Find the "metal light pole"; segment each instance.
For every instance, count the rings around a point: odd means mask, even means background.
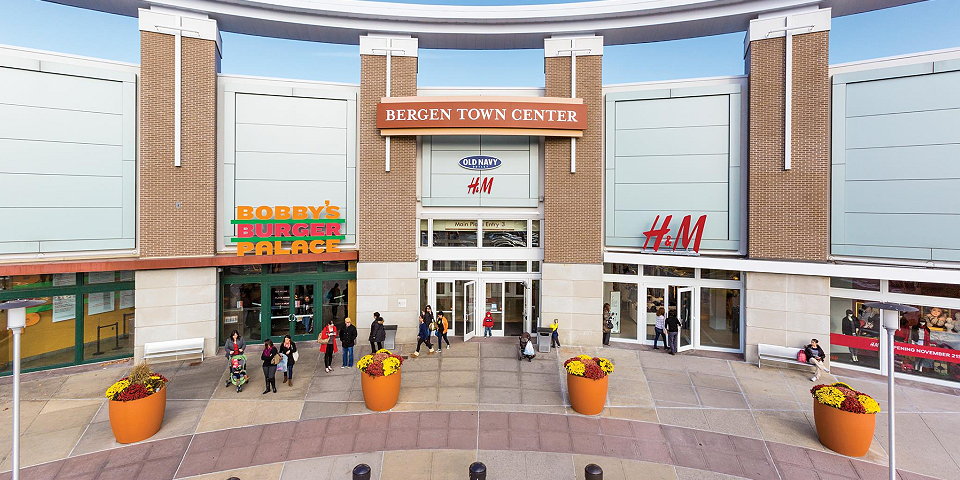
[[[26,325],[26,308],[45,304],[43,300],[15,300],[0,304],[0,310],[7,310],[7,327],[13,332],[13,401],[12,450],[11,454],[12,460],[12,480],[19,480],[20,448],[19,442],[20,438],[20,392],[21,334]]]
[[[917,308],[902,304],[886,302],[868,302],[863,306],[881,309],[883,314],[882,319],[883,326],[887,333],[887,366],[888,388],[888,444],[889,466],[889,480],[896,480],[897,476],[896,469],[895,435],[895,403],[894,352],[894,334],[900,327],[899,317],[900,312],[917,312]]]

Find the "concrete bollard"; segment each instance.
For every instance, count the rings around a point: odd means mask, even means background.
[[[371,480],[371,469],[369,465],[365,464],[359,464],[354,467],[352,475],[352,480]]]
[[[469,468],[469,480],[486,480],[486,466],[481,462],[473,462]]]
[[[603,480],[603,473],[602,468],[595,464],[588,464],[585,468],[585,480]]]

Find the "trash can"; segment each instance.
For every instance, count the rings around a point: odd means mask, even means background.
[[[384,348],[388,349],[392,351],[396,349],[396,343],[397,325],[388,325],[384,324],[385,335]]]
[[[552,329],[549,327],[537,327],[537,332],[538,336],[537,340],[538,346],[538,352],[543,353],[549,353],[551,348],[551,341]]]

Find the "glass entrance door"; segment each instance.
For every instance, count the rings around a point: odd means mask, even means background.
[[[485,299],[484,316],[489,312],[493,319],[492,334],[498,336],[503,336],[503,330],[504,286],[503,282],[492,282],[485,282]]]
[[[448,336],[456,336],[456,322],[457,318],[456,311],[454,289],[454,283],[451,281],[436,281],[434,287],[435,299],[433,304],[435,314],[439,317],[441,313],[448,323]]]
[[[475,315],[476,287],[476,283],[472,281],[468,281],[463,284],[463,290],[464,292],[462,305],[464,341],[469,341],[476,333],[477,328]]]
[[[275,284],[269,286],[269,302],[268,311],[270,316],[268,324],[269,331],[263,333],[267,337],[271,337],[276,341],[289,334],[296,340],[305,340],[311,338],[317,322],[321,321],[321,316],[317,316],[314,308],[315,302],[315,283],[295,283],[293,284]]]
[[[692,336],[694,319],[693,288],[680,288],[677,290],[678,302],[678,315],[681,322],[681,328],[678,340],[678,350],[683,351],[693,348],[694,340]]]
[[[504,282],[503,333],[504,336],[515,336],[519,337],[524,330],[526,307],[526,299],[524,282],[518,281],[513,282]]]

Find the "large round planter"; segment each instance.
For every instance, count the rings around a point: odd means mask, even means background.
[[[157,392],[143,399],[124,402],[109,400],[109,417],[112,430],[117,441],[122,444],[138,442],[147,439],[159,431],[164,417],[166,401],[166,388],[165,386]]]
[[[598,415],[603,409],[606,401],[608,386],[609,375],[596,380],[573,375],[568,373],[567,378],[568,394],[572,408],[577,412],[584,415]]]
[[[372,411],[388,411],[396,405],[398,400],[401,382],[401,371],[399,370],[395,373],[388,376],[374,377],[362,372],[361,373],[361,384],[364,400],[367,408]]]
[[[833,451],[852,457],[862,457],[867,453],[872,443],[875,427],[875,414],[860,414],[848,412],[814,401],[814,416],[818,436],[822,444]]]

